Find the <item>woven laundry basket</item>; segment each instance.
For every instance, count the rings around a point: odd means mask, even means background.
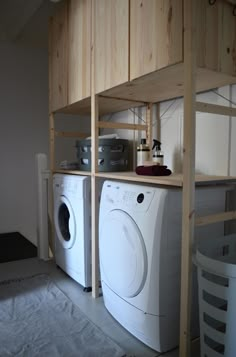
[[[200,325],[201,357],[236,357],[236,234],[204,240],[199,246],[196,253],[196,260],[198,268],[199,302]]]

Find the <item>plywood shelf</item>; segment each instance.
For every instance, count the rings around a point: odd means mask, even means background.
[[[166,67],[166,68],[153,72],[129,82],[108,90],[103,93],[104,96],[109,96],[119,98],[126,98],[127,100],[140,101],[147,103],[153,103],[160,102],[174,98],[181,97],[184,95],[184,67],[183,62],[175,65]],[[203,68],[197,68],[196,73],[196,93],[231,84],[236,83],[236,77],[221,72],[217,72]]]
[[[166,186],[183,187],[183,174],[172,174],[169,176],[150,176],[138,175],[134,172],[100,172],[95,174],[96,177],[104,178],[114,180],[130,181],[134,182],[154,184],[159,185]],[[195,180],[196,185],[208,185],[217,184],[232,183],[232,182],[236,183],[236,177],[222,176],[197,175],[196,175]]]
[[[87,176],[91,176],[91,172],[87,171],[72,170],[56,169],[52,171],[53,174],[58,173],[66,174],[77,175]]]
[[[96,177],[105,179],[126,181],[142,183],[146,183],[150,184],[163,186],[182,187],[183,185],[183,174],[172,174],[169,176],[154,176],[138,175],[132,171],[127,171],[125,172],[100,172],[95,174]],[[203,175],[195,175],[195,182],[196,186],[202,185],[206,185],[223,184],[232,183],[236,184],[236,176],[225,176]],[[87,176],[94,176],[90,171],[68,170],[58,169],[53,170],[53,174],[58,173]]]
[[[142,106],[148,103],[155,103],[183,96],[184,80],[184,67],[183,62],[151,73],[100,93],[99,94],[99,114],[102,115],[113,112],[117,112],[129,109],[129,108]],[[236,77],[203,68],[198,68],[196,76],[196,86],[197,92],[200,92],[236,83]],[[91,98],[89,97],[58,110],[56,112],[60,113],[82,115],[91,115]]]
[[[134,107],[143,106],[145,103],[142,101],[134,101],[127,99],[121,99],[116,97],[114,98],[106,97],[101,94],[99,102],[100,110],[100,115],[102,115],[113,112],[117,112],[125,110],[129,108]],[[74,103],[68,106],[62,108],[55,111],[55,113],[59,113],[77,115],[91,115],[91,98],[89,97]]]

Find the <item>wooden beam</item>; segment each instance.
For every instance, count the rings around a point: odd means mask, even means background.
[[[235,116],[236,118],[236,108],[234,108],[218,105],[201,102],[196,102],[196,111],[200,112],[209,113],[226,116]]]
[[[183,151],[183,174],[182,211],[182,238],[181,261],[181,292],[180,315],[180,348],[179,357],[190,357],[190,328],[192,284],[192,243],[194,228],[195,184],[195,122],[195,103],[196,81],[196,51],[195,30],[196,32],[194,9],[195,0],[184,0],[184,128]]]
[[[54,169],[55,165],[55,132],[54,119],[54,115],[52,112],[49,116],[49,126],[50,148],[50,167],[51,173]]]
[[[125,98],[112,96],[100,95],[99,96],[100,98],[111,99],[119,101],[123,101],[132,102],[137,105],[138,104],[144,103],[142,104],[145,105],[148,103],[138,100]]]
[[[99,250],[98,243],[98,212],[99,208],[98,193],[98,187],[95,175],[98,171],[98,111],[99,113],[98,104],[98,96],[94,95],[92,97],[92,107],[91,126],[92,130],[91,137],[92,170],[91,175],[92,173],[91,182],[91,217],[92,223],[91,221],[92,244],[92,296],[96,299],[99,295],[99,261],[98,248]]]
[[[197,226],[201,226],[215,223],[225,221],[236,219],[236,211],[228,211],[230,212],[225,212],[217,214],[204,216],[200,217],[196,217],[195,221],[195,225]]]
[[[95,9],[95,2],[92,0],[91,30],[91,222],[92,258],[92,297],[96,299],[99,295],[99,274],[98,235],[98,213],[99,207],[98,190],[96,176],[95,176],[98,171],[98,132],[99,110],[99,98],[95,92],[95,55],[94,40],[96,24]]]
[[[102,121],[97,122],[98,128],[109,128],[118,129],[135,130],[141,130],[146,131],[147,127],[146,125],[137,124],[121,123],[114,122]]]
[[[91,135],[87,133],[77,132],[67,132],[61,131],[63,132],[56,131],[55,134],[56,137],[73,137],[86,138],[90,136]]]
[[[53,254],[55,253],[55,231],[54,218],[53,220],[54,214],[54,210],[53,189],[53,174],[55,166],[55,133],[54,120],[55,118],[53,113],[52,112],[49,116],[49,141],[50,139],[49,148],[49,159],[50,175],[49,186],[50,184],[50,189],[48,193],[49,195],[49,213],[52,219],[51,224],[49,230],[49,246]]]
[[[57,170],[53,171],[53,173],[61,173],[73,175],[91,176],[91,172],[89,171],[83,171],[75,170],[59,169],[55,169]]]

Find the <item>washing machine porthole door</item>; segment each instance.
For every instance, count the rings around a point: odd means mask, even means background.
[[[54,216],[55,225],[57,236],[61,243],[65,249],[70,249],[74,244],[75,239],[76,235],[76,227],[74,213],[71,205],[68,199],[64,196],[60,196],[60,198],[57,203],[55,211],[55,218]]]
[[[101,271],[101,276],[104,281],[115,293],[124,298],[129,298],[137,296],[141,291],[146,280],[147,272],[147,256],[145,244],[141,233],[137,225],[130,215],[121,210],[111,210],[101,224],[99,238],[99,248]]]

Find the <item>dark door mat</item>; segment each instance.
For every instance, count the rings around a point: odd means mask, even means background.
[[[0,263],[4,263],[6,262],[24,259],[36,257],[37,255],[37,247],[35,246],[23,236],[19,233],[18,232],[14,232],[12,233],[0,234]]]

